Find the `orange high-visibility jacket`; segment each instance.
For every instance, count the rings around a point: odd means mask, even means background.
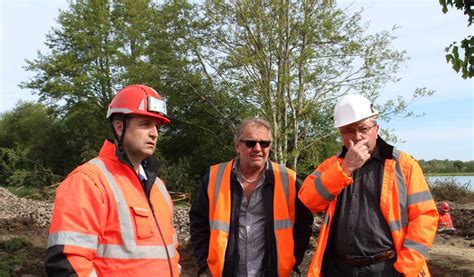
[[[231,216],[231,197],[230,180],[233,161],[211,166],[208,189],[210,230],[211,232],[210,236],[208,260],[208,267],[213,276],[222,276],[225,254],[228,241]],[[295,186],[296,176],[295,172],[281,165],[271,162],[275,178],[275,184],[273,205],[274,215],[274,230],[276,241],[278,272],[278,276],[289,276],[296,261],[294,256],[293,225],[295,221],[295,209],[296,191]]]
[[[396,270],[408,276],[429,276],[426,260],[436,233],[438,217],[437,209],[418,163],[410,156],[395,149],[379,139],[377,143],[389,147],[393,156],[385,158],[380,205],[381,210],[390,229],[397,256],[394,266]],[[300,199],[313,213],[326,211],[326,216],[321,228],[317,247],[308,272],[308,276],[320,276],[323,258],[336,206],[338,194],[346,187],[352,183],[352,179],[343,172],[341,166],[342,158],[334,156],[324,161],[311,175],[306,178],[298,195]]]
[[[450,215],[447,211],[445,214],[440,214],[439,217],[438,225],[438,229],[447,228],[454,228],[451,216]]]
[[[45,262],[48,275],[107,276],[179,276],[179,255],[177,251],[177,238],[173,223],[173,204],[164,184],[160,179],[156,178],[148,201],[137,174],[131,168],[116,157],[114,144],[106,140],[98,157],[76,168],[57,188],[52,220],[49,233],[47,256]]]

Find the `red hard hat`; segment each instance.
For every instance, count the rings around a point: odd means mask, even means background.
[[[441,205],[441,209],[444,211],[448,211],[449,209],[449,205],[446,201],[442,201]]]
[[[148,116],[159,119],[164,124],[171,123],[167,116],[166,103],[156,91],[150,87],[143,85],[130,85],[120,90],[114,97],[109,105],[106,118],[110,118],[114,114],[120,114],[141,115]]]

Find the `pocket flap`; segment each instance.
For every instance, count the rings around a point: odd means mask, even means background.
[[[146,208],[138,207],[131,207],[134,211],[135,214],[139,216],[146,217],[150,216],[150,210]]]

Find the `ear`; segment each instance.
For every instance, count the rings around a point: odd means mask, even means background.
[[[238,143],[234,143],[234,146],[237,156],[240,154],[240,145]]]
[[[113,127],[115,131],[119,138],[122,134],[123,126],[123,121],[119,120],[114,120],[113,123]]]

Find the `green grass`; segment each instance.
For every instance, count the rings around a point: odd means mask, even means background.
[[[19,197],[43,201],[48,201],[53,199],[54,198],[54,194],[56,187],[49,186],[40,188],[36,187],[20,186],[22,187],[5,187],[8,191]]]
[[[455,172],[451,173],[424,173],[425,177],[436,176],[474,176],[474,172]]]
[[[19,197],[25,197],[34,195],[40,193],[40,191],[38,188],[34,187],[27,187],[23,186],[21,187],[6,187],[7,190]]]
[[[22,267],[23,264],[27,261],[28,257],[28,252],[25,247],[27,244],[23,239],[17,238],[13,238],[0,244],[0,277],[7,276],[14,276],[16,270]]]

